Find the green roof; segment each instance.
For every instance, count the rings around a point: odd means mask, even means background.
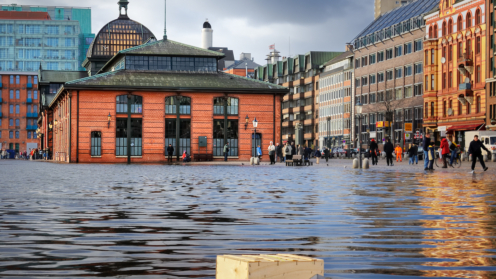
[[[344,52],[329,52],[311,51],[306,54],[306,56],[310,56],[311,66],[312,70],[318,68],[325,63],[342,54]],[[304,65],[305,67],[306,69],[306,65]]]
[[[120,51],[119,53],[124,54],[147,55],[155,55],[178,56],[189,56],[212,57],[223,58],[225,54],[215,51],[208,50],[201,48],[185,44],[170,40],[160,40],[158,41],[154,41],[147,43],[134,47]]]
[[[39,82],[42,83],[63,83],[87,77],[88,73],[85,71],[65,71],[45,70],[41,70],[39,73]]]
[[[219,90],[245,90],[268,91],[287,90],[287,88],[272,84],[221,72],[213,73],[183,72],[159,72],[141,71],[119,70],[120,71],[108,72],[77,80],[67,82],[64,87],[67,88],[99,87],[111,89],[124,88],[128,89],[133,88],[175,90],[199,90],[208,91],[212,89]]]

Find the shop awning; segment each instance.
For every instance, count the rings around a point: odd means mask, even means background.
[[[475,124],[471,125],[467,125],[453,126],[449,128],[448,128],[447,132],[460,131],[474,131],[479,129],[483,124]]]

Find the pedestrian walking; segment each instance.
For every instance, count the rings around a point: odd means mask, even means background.
[[[319,164],[320,163],[320,159],[322,156],[322,155],[321,151],[317,148],[315,152],[316,162],[316,164]]]
[[[297,155],[297,151],[294,141],[291,145],[292,151],[291,149],[292,154],[290,155]]]
[[[447,167],[447,161],[448,155],[452,154],[451,153],[448,141],[446,138],[442,138],[440,147],[441,151],[442,158],[443,162],[443,167],[441,168],[446,169]]]
[[[292,147],[288,141],[286,144],[285,150],[284,148],[285,158],[287,160],[292,160],[293,154],[292,156],[293,149],[292,151]]]
[[[488,169],[485,164],[483,159],[482,152],[481,148],[482,149],[489,153],[490,152],[479,139],[478,135],[474,135],[474,140],[470,143],[468,152],[470,156],[471,153],[472,155],[472,169],[471,173],[474,173],[477,160],[478,159],[484,171],[487,171]]]
[[[422,148],[423,146],[424,156],[424,170],[428,170],[429,168],[429,148],[431,141],[430,136],[431,135],[427,133],[423,141]]]
[[[418,165],[418,146],[417,144],[413,144],[414,150],[413,154],[414,158],[416,164]],[[413,166],[413,161],[412,164]]]
[[[275,164],[276,160],[275,159],[276,152],[276,148],[273,144],[272,140],[269,145],[268,150],[270,161],[270,165]]]
[[[455,160],[457,156],[458,152],[458,146],[456,144],[452,142],[450,145],[450,148],[451,154],[449,166],[452,167],[453,167],[453,163]]]
[[[257,156],[259,159],[259,161],[261,161],[262,155],[262,151],[260,145],[258,145],[256,150]]]
[[[403,150],[398,143],[397,145],[394,151],[395,151],[396,157],[396,162],[402,162],[402,158]]]
[[[227,163],[229,151],[229,143],[226,143],[224,146],[223,151],[224,157],[224,161],[226,161]]]
[[[287,141],[286,143],[284,143],[281,149],[283,150],[281,150],[282,154],[282,159],[283,157],[282,161],[285,162],[286,158],[286,148],[288,145]]]
[[[330,155],[330,151],[326,146],[324,149],[324,155],[326,162],[327,163],[329,159]]]
[[[394,166],[393,162],[393,158],[394,148],[393,144],[391,143],[389,137],[388,139],[387,137],[386,142],[384,145],[384,152],[386,153],[387,165],[390,166]]]
[[[172,158],[174,151],[174,146],[173,148],[172,144],[168,144],[170,145],[167,148],[168,158],[168,162],[172,162],[173,159]]]
[[[282,162],[284,161],[283,150],[283,146],[279,143],[275,145],[277,146],[276,153],[277,155],[276,162],[278,161]]]
[[[309,161],[311,153],[312,153],[312,149],[305,145],[304,144],[303,153],[304,161],[307,162]]]
[[[427,170],[433,171],[434,170],[433,168],[435,157],[435,152],[434,147],[433,145],[429,145],[428,150],[428,156],[429,164]]]
[[[409,161],[409,165],[413,165],[415,162],[415,149],[416,149],[415,145],[411,144],[410,143],[410,148],[408,149]]]
[[[371,138],[371,142],[369,147],[370,153],[370,155],[372,159],[372,165],[377,165],[378,161],[377,155],[378,145],[373,138],[372,140]]]

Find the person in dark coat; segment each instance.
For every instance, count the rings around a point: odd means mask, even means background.
[[[312,149],[306,146],[303,149],[303,153],[304,159],[305,161],[309,161],[311,153],[312,153]]]
[[[431,143],[430,134],[427,133],[424,138],[423,143],[424,159],[424,170],[429,170],[429,147]]]
[[[317,148],[315,152],[316,162],[318,164],[320,163],[320,159],[322,156],[322,155],[321,151]]]
[[[372,140],[371,138],[370,148],[369,146],[370,154],[370,155],[372,159],[372,165],[377,165],[378,161],[377,155],[378,145],[373,138]]]
[[[328,162],[330,155],[330,151],[326,146],[324,149],[324,155],[326,162]]]
[[[418,148],[413,144],[411,144],[409,149],[408,150],[409,161],[409,165],[413,165],[415,161],[415,152]]]
[[[477,160],[478,159],[481,164],[482,168],[486,171],[488,170],[484,162],[481,149],[483,149],[489,153],[490,152],[479,139],[478,135],[475,135],[474,140],[470,143],[468,151],[468,155],[472,154],[472,172],[470,173],[474,173],[475,168]]]
[[[394,146],[393,145],[390,141],[389,137],[387,140],[386,138],[386,142],[384,146],[384,152],[386,153],[387,165],[390,166],[394,166],[393,161]]]
[[[294,141],[291,146],[292,150],[291,151],[292,153],[291,154],[292,156],[297,155],[297,151]]]
[[[172,162],[172,158],[174,151],[174,149],[170,143],[169,146],[167,148],[168,158],[168,162]]]
[[[282,149],[283,148],[282,144],[277,144],[276,152],[278,160],[279,158],[281,163],[282,162],[284,161]]]

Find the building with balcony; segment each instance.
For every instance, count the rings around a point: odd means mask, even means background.
[[[329,148],[341,147],[348,148],[351,143],[352,126],[353,120],[351,115],[353,106],[352,91],[352,84],[354,79],[353,58],[353,52],[348,50],[325,64],[319,78],[319,93],[317,97],[319,109],[319,127],[318,131],[319,135],[319,146],[325,146]]]
[[[425,25],[423,16],[437,6],[438,0],[417,0],[394,9],[378,18],[373,22],[352,41],[354,56],[355,79],[353,95],[356,103],[361,102],[363,106],[363,116],[360,123],[355,122],[353,136],[354,140],[360,138],[361,145],[365,146],[369,144],[371,138],[375,139],[381,145],[387,137],[391,138],[393,143],[399,144],[404,147],[413,142],[414,133],[422,130],[423,102],[423,43],[425,32]]]
[[[255,78],[263,81],[281,85],[290,89],[290,93],[283,97],[282,114],[282,142],[289,141],[315,147],[319,147],[319,136],[318,132],[319,126],[319,109],[318,102],[316,98],[319,93],[319,76],[323,69],[323,65],[343,52],[323,52],[311,51],[303,55],[297,55],[291,58],[283,57],[282,61],[279,61],[279,53],[275,49],[268,57],[268,64],[255,70]]]
[[[496,24],[495,18],[496,8],[496,2],[490,0],[486,0],[485,9],[485,15],[487,15],[489,20],[487,22],[488,27],[486,29],[486,47],[487,51],[485,52],[486,56],[486,113],[486,126],[488,130],[496,131],[496,54],[495,56],[496,48],[495,32]]]
[[[442,137],[447,135],[454,136],[454,141],[464,145],[464,132],[483,129],[486,121],[486,17],[484,6],[486,4],[484,0],[459,1],[453,0],[445,0],[438,4],[435,9],[425,15],[426,24],[424,48],[425,52],[424,56],[425,72],[424,119],[426,128],[434,133],[437,141]]]

